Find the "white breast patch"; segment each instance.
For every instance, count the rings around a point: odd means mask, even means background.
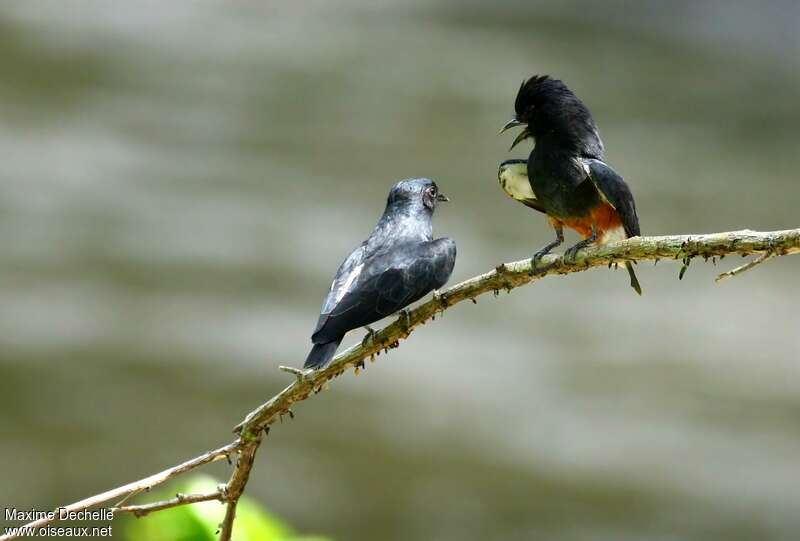
[[[624,240],[628,238],[623,226],[618,226],[618,227],[604,231],[602,236],[600,240],[600,244]]]

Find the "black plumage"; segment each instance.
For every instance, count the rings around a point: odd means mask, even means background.
[[[627,236],[631,237],[640,236],[640,228],[634,200],[630,189],[621,176],[603,161],[595,159],[583,159],[583,163],[588,166],[589,172],[588,178],[592,181],[595,187],[604,199],[615,209],[619,216]]]
[[[537,75],[523,82],[515,100],[515,116],[502,130],[522,125],[524,129],[512,143],[511,148],[527,138],[534,138],[535,145],[525,165],[522,160],[506,161],[501,164],[499,175],[501,184],[508,194],[528,206],[546,213],[558,237],[533,255],[534,267],[540,258],[563,242],[563,227],[567,226],[579,232],[585,238],[566,251],[565,257],[572,258],[579,249],[596,242],[601,244],[640,235],[640,229],[634,199],[628,184],[604,160],[604,147],[596,125],[587,107],[559,80]],[[641,295],[641,289],[631,264],[626,262],[632,287]],[[522,175],[526,176],[531,190],[520,190]]]
[[[433,181],[423,178],[400,181],[391,189],[384,212],[370,236],[348,256],[339,268],[324,303],[312,338],[313,346],[304,364],[305,368],[321,368],[329,362],[346,333],[354,329],[363,327],[401,310],[430,292],[443,286],[449,278],[455,264],[456,252],[455,242],[449,238],[432,239],[432,217],[438,202],[447,201]]]

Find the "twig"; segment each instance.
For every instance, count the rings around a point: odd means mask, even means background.
[[[129,512],[138,518],[143,517],[154,511],[158,511],[175,507],[208,501],[217,500],[222,502],[226,501],[225,490],[217,490],[213,492],[202,494],[177,494],[175,498],[168,500],[141,505],[121,506],[112,508],[113,513]]]
[[[59,519],[59,512],[63,510],[68,512],[85,510],[96,506],[102,503],[136,492],[149,491],[151,487],[158,485],[176,476],[206,464],[222,459],[238,449],[241,444],[239,440],[230,444],[208,452],[183,463],[142,479],[79,501],[72,504],[55,509],[52,517],[45,517],[24,525],[30,532]],[[19,537],[22,533],[10,533],[0,536],[0,541],[5,541]]]
[[[277,368],[282,371],[295,375],[300,380],[304,379],[313,371],[301,369],[289,366],[284,366],[282,365]]]
[[[235,429],[240,437],[232,443],[152,476],[80,501],[65,507],[69,511],[81,511],[119,497],[124,497],[120,505],[130,497],[185,472],[235,453],[239,455],[233,474],[221,493],[227,503],[226,515],[221,525],[220,536],[221,541],[230,541],[238,502],[246,486],[256,453],[269,426],[286,414],[291,414],[290,406],[322,390],[328,381],[342,374],[346,369],[362,365],[365,359],[394,347],[418,326],[454,305],[466,300],[476,303],[476,296],[501,290],[508,291],[552,274],[567,274],[620,262],[667,259],[681,259],[686,266],[693,257],[712,258],[729,254],[747,255],[755,253],[763,254],[755,260],[723,275],[735,275],[753,267],[774,256],[800,253],[800,229],[770,232],[740,231],[703,235],[648,237],[639,237],[605,245],[586,248],[578,252],[574,260],[568,263],[559,256],[545,256],[533,272],[530,259],[498,265],[493,271],[471,278],[444,291],[435,293],[432,298],[373,335],[372,339],[343,351],[324,369],[313,371],[282,367],[282,369],[296,376],[296,380],[277,395],[251,412]],[[173,507],[174,499],[120,510],[146,509],[150,512]],[[23,526],[34,529],[58,520],[58,509],[55,518],[38,520]],[[0,537],[0,541],[6,541],[19,537],[23,533],[10,533]],[[180,505],[194,502],[182,501],[175,504]]]
[[[726,279],[742,273],[766,261],[774,256],[773,252],[769,251],[762,254],[758,257],[752,260],[747,263],[726,272],[719,274],[715,280],[717,283]]]
[[[137,495],[141,492],[140,490],[136,490],[131,492],[126,495],[112,507],[117,508],[118,508],[123,506],[128,500]]]
[[[255,459],[255,455],[261,443],[263,436],[259,435],[257,437],[243,445],[239,452],[239,456],[233,473],[226,487],[228,503],[220,534],[219,541],[230,541],[233,530],[233,524],[239,499],[244,491]]]

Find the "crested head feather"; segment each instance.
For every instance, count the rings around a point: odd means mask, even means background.
[[[515,111],[518,117],[521,117],[532,103],[538,88],[541,84],[550,79],[550,75],[534,75],[527,80],[523,80],[515,100]]]
[[[516,119],[528,125],[528,133],[536,139],[550,138],[571,149],[571,151],[588,157],[602,157],[603,147],[597,128],[590,112],[580,99],[561,80],[545,75],[534,75],[522,83],[515,100]]]
[[[561,80],[553,78],[548,75],[534,75],[522,83],[515,100],[515,111],[520,121],[533,107],[540,106],[545,106],[555,104],[561,101],[569,101],[573,100],[581,103],[578,99]]]

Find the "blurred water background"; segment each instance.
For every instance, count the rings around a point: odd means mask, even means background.
[[[507,198],[497,186],[496,169],[514,136],[497,137],[522,78],[544,72],[563,78],[592,109],[606,144],[608,160],[633,186],[645,235],[800,227],[797,171],[800,80],[800,9],[796,2],[386,2],[65,2],[21,0],[0,5],[0,506],[46,509],[136,479],[230,440],[230,429],[246,412],[290,382],[278,364],[301,365],[329,279],[345,254],[370,232],[392,182],[408,176],[431,176],[453,200],[436,215],[435,233],[455,237],[460,251],[453,282],[530,254],[553,236],[542,217]],[[717,286],[712,278],[739,259],[714,266],[695,261],[681,282],[676,264],[638,265],[644,297],[630,291],[624,271],[595,271],[545,280],[510,294],[458,306],[356,378],[349,375],[297,409],[297,420],[276,427],[261,452],[247,493],[303,531],[323,533],[339,540],[473,539],[624,540],[795,540],[800,530],[800,362],[798,260],[782,258]],[[210,472],[225,479],[228,465],[216,465]]]

